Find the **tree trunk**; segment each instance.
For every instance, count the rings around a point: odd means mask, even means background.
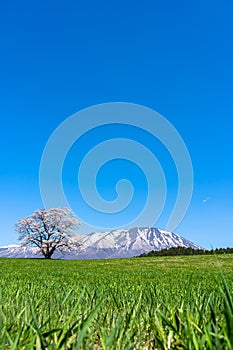
[[[53,254],[56,249],[55,245],[54,247],[52,247],[49,251],[49,247],[46,247],[48,248],[44,251],[43,249],[42,252],[43,254],[45,259],[51,259],[51,258]]]
[[[45,259],[51,259],[51,257],[53,253],[54,252],[48,251],[42,251],[43,254]]]

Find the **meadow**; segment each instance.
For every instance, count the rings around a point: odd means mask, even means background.
[[[156,349],[233,349],[233,254],[213,256],[160,257],[83,261],[75,261],[32,259],[0,259],[0,349],[49,349],[101,349],[105,350]]]

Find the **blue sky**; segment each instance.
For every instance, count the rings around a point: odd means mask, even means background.
[[[195,176],[193,198],[187,214],[175,232],[205,247],[233,246],[233,169],[232,158],[233,140],[232,135],[233,119],[233,62],[232,27],[233,5],[232,1],[146,1],[108,1],[26,1],[0,2],[1,53],[0,58],[1,80],[0,92],[1,132],[0,144],[1,154],[0,188],[1,200],[0,245],[15,243],[17,239],[13,226],[21,217],[31,214],[35,209],[43,207],[38,183],[41,154],[48,139],[57,126],[69,116],[84,108],[97,104],[118,101],[140,104],[156,110],[170,121],[182,136],[191,155]],[[144,198],[144,176],[131,164],[121,163],[102,171],[96,185],[105,198],[111,200],[114,184],[109,179],[114,170],[114,175],[120,169],[133,175],[138,198],[138,210]],[[74,151],[81,154],[84,146],[77,144],[68,156],[64,169],[64,186],[77,214],[79,204],[74,196],[76,183],[71,176],[75,165]],[[175,194],[176,174],[163,149],[159,148],[154,152],[163,164],[168,183],[168,193],[172,202]],[[165,211],[157,225],[164,227],[171,204],[168,200]],[[99,134],[91,137],[97,142],[104,131],[99,129]],[[148,138],[140,135],[142,142]]]

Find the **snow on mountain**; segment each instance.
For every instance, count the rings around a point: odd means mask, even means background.
[[[174,233],[157,228],[139,228],[141,227],[127,230],[123,229],[119,230],[115,230],[108,232],[94,232],[82,237],[77,236],[77,240],[80,244],[79,248],[75,251],[70,252],[63,255],[58,252],[54,253],[53,258],[70,259],[92,259],[115,258],[120,258],[131,257],[146,253],[152,250],[156,250],[167,249],[178,246],[189,247],[196,249],[202,249],[201,247],[186,239]],[[20,257],[41,258],[43,254],[36,254],[38,248],[26,247],[28,248],[17,246],[8,246],[6,247],[0,247],[0,257]]]
[[[37,254],[38,249],[33,247],[21,247],[18,245],[12,245],[8,246],[0,247],[0,257],[19,258],[38,258],[43,257],[42,254]]]
[[[201,247],[176,234],[156,228],[135,228],[127,230],[115,230],[110,232],[96,233],[91,233],[84,238],[77,257],[82,259],[89,258],[116,258],[136,256],[152,250],[159,250],[178,246],[191,247],[195,249],[200,249]]]

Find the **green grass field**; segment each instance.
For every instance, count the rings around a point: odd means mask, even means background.
[[[162,257],[88,261],[72,261],[17,259],[0,259],[0,349],[102,349],[106,350],[147,349],[233,349],[233,255],[216,256]]]

